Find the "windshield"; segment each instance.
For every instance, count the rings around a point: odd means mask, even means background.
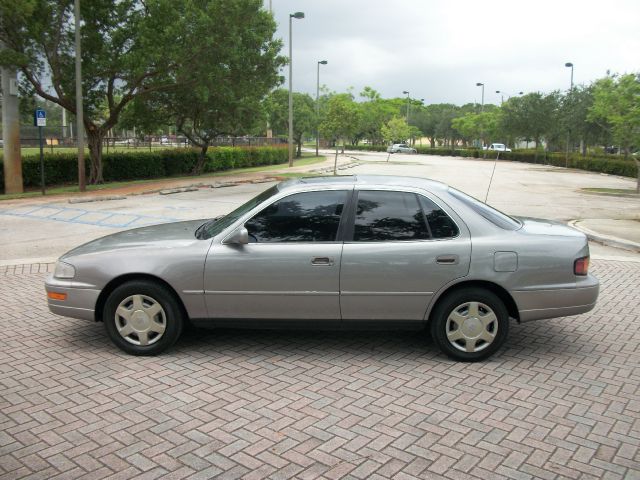
[[[517,230],[522,226],[521,222],[468,195],[449,186],[448,192],[457,199],[461,201],[477,213],[497,226],[507,230]]]
[[[242,205],[225,216],[215,218],[200,226],[196,232],[196,237],[199,239],[208,239],[213,237],[218,234],[246,213],[278,192],[277,185],[274,185],[257,196]]]

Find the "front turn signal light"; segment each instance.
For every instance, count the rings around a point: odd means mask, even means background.
[[[65,293],[52,292],[48,292],[47,295],[49,299],[61,301],[65,301],[67,298],[67,294]]]
[[[588,273],[589,263],[590,257],[587,256],[576,259],[574,263],[574,275],[586,276]]]

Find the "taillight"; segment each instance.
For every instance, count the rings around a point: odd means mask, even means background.
[[[584,276],[588,274],[589,261],[590,257],[586,256],[576,259],[574,263],[574,274]]]

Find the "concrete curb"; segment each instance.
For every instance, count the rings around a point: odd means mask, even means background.
[[[568,225],[586,234],[588,239],[602,244],[604,245],[640,253],[640,244],[638,243],[612,236],[605,235],[594,231],[580,224],[584,220],[573,220],[567,223]]]

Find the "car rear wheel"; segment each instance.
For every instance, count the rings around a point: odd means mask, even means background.
[[[116,346],[128,353],[136,355],[157,355],[174,344],[182,332],[184,321],[182,311],[173,293],[161,284],[144,280],[137,280],[124,283],[115,289],[109,296],[105,304],[103,318],[107,333]]]
[[[505,341],[508,335],[509,319],[507,310],[503,302],[494,294],[488,290],[477,288],[453,291],[441,300],[434,310],[431,321],[431,336],[440,349],[451,358],[462,361],[479,361],[487,358],[497,351]]]

